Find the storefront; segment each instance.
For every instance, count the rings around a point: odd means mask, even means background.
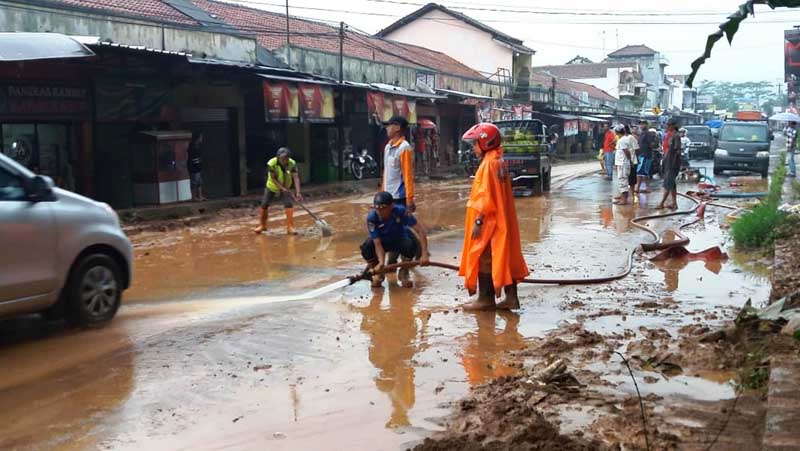
[[[3,153],[35,172],[51,177],[57,186],[73,191],[87,192],[89,181],[86,177],[82,177],[81,156],[90,152],[90,91],[85,85],[66,83],[16,82],[0,83],[0,147]]]
[[[261,116],[249,121],[247,134],[250,144],[247,151],[248,189],[254,190],[263,189],[266,177],[266,162],[276,154],[279,147],[288,147],[292,152],[292,157],[297,163],[302,182],[328,182],[338,178],[338,155],[335,99],[333,90],[334,84],[317,80],[259,74],[260,93],[252,98],[246,98],[249,114],[260,107]],[[261,104],[255,107],[254,102]]]

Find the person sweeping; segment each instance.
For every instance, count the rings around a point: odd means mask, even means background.
[[[296,161],[290,158],[290,150],[284,146],[277,150],[276,156],[267,162],[267,182],[261,203],[259,225],[254,231],[257,235],[267,230],[268,212],[270,205],[281,200],[285,209],[287,234],[296,235],[293,218],[294,199],[303,200],[300,190],[300,181]],[[295,197],[290,194],[293,184],[296,191]]]
[[[488,123],[481,123],[474,126],[463,135],[462,139],[472,141],[474,153],[482,160],[476,172],[467,206],[463,247],[459,275],[464,277],[465,286],[471,296],[478,292],[478,299],[463,306],[464,310],[515,309],[520,307],[516,284],[530,273],[522,254],[520,236],[510,177],[502,160],[501,133],[495,125]],[[500,303],[495,302],[504,288],[506,298]]]

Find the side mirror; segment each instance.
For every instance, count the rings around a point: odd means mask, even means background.
[[[36,202],[51,201],[55,199],[53,192],[54,182],[50,177],[39,175],[33,177],[26,180],[24,184],[27,200],[31,202]]]

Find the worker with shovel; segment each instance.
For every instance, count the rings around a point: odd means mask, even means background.
[[[459,274],[465,278],[465,285],[470,295],[479,292],[478,300],[463,306],[465,310],[516,309],[520,307],[516,285],[530,273],[522,254],[520,237],[510,177],[502,158],[501,135],[497,126],[489,123],[479,123],[463,134],[462,140],[472,141],[475,154],[482,160],[476,172],[467,206],[464,240]],[[495,300],[505,288],[505,299],[497,304]]]
[[[270,205],[278,201],[282,202],[285,210],[286,218],[286,230],[288,235],[296,235],[297,233],[294,228],[293,214],[294,200],[302,201],[303,198],[300,191],[300,181],[296,162],[290,156],[290,150],[284,146],[277,150],[277,156],[268,161],[267,166],[268,171],[266,185],[261,203],[259,225],[253,232],[259,234],[267,230],[268,210]],[[294,184],[296,194],[292,197],[291,189]]]
[[[376,194],[373,200],[374,209],[367,214],[367,225],[369,237],[361,246],[362,255],[372,269],[372,287],[376,288],[382,286],[384,275],[382,274],[387,252],[399,253],[403,262],[410,262],[419,254],[421,266],[427,266],[430,259],[426,234],[412,213],[408,211],[406,207],[396,204],[393,196],[389,193],[384,191]],[[413,286],[408,268],[401,268],[397,274],[400,284],[404,287],[409,288]],[[419,239],[409,230],[411,228],[415,231]]]

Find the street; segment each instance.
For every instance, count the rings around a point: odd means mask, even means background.
[[[136,278],[116,319],[106,328],[81,332],[31,316],[4,321],[0,329],[0,449],[333,449],[405,449],[441,427],[439,419],[472,387],[518,370],[504,361],[503,355],[576,324],[605,338],[626,332],[619,350],[653,330],[676,332],[701,318],[709,327],[730,319],[748,298],[760,305],[770,296],[766,272],[748,256],[729,249],[719,225],[726,210],[709,208],[705,221],[686,230],[693,251],[721,244],[732,259],[714,262],[676,260],[655,264],[636,256],[632,275],[615,283],[595,286],[520,286],[521,311],[464,313],[458,307],[468,299],[456,273],[428,267],[411,271],[416,287],[406,290],[393,283],[374,291],[366,281],[307,301],[290,301],[289,297],[341,279],[363,268],[357,245],[367,236],[364,223],[372,195],[347,197],[309,205],[334,227],[334,236],[322,239],[307,215],[298,215],[299,237],[286,237],[280,215],[274,212],[267,235],[253,236],[254,215],[246,210],[223,211],[216,220],[171,232],[145,232],[132,236],[136,254]],[[630,250],[649,237],[629,224],[631,217],[651,213],[660,196],[660,183],[634,207],[611,206],[612,184],[597,174],[598,164],[594,162],[553,167],[553,190],[548,196],[516,199],[525,257],[536,278],[594,277],[615,273],[625,266]],[[418,214],[430,235],[432,260],[455,264],[460,255],[467,181],[421,185]],[[670,398],[676,410],[684,402],[732,399],[729,374],[686,375],[674,379],[639,383],[642,391]],[[609,392],[630,393],[632,386],[618,364],[607,363],[602,369],[588,359],[575,367],[602,373]],[[587,427],[599,419],[600,412],[566,409],[559,414],[563,432]],[[683,220],[682,216],[650,223],[661,231]]]

